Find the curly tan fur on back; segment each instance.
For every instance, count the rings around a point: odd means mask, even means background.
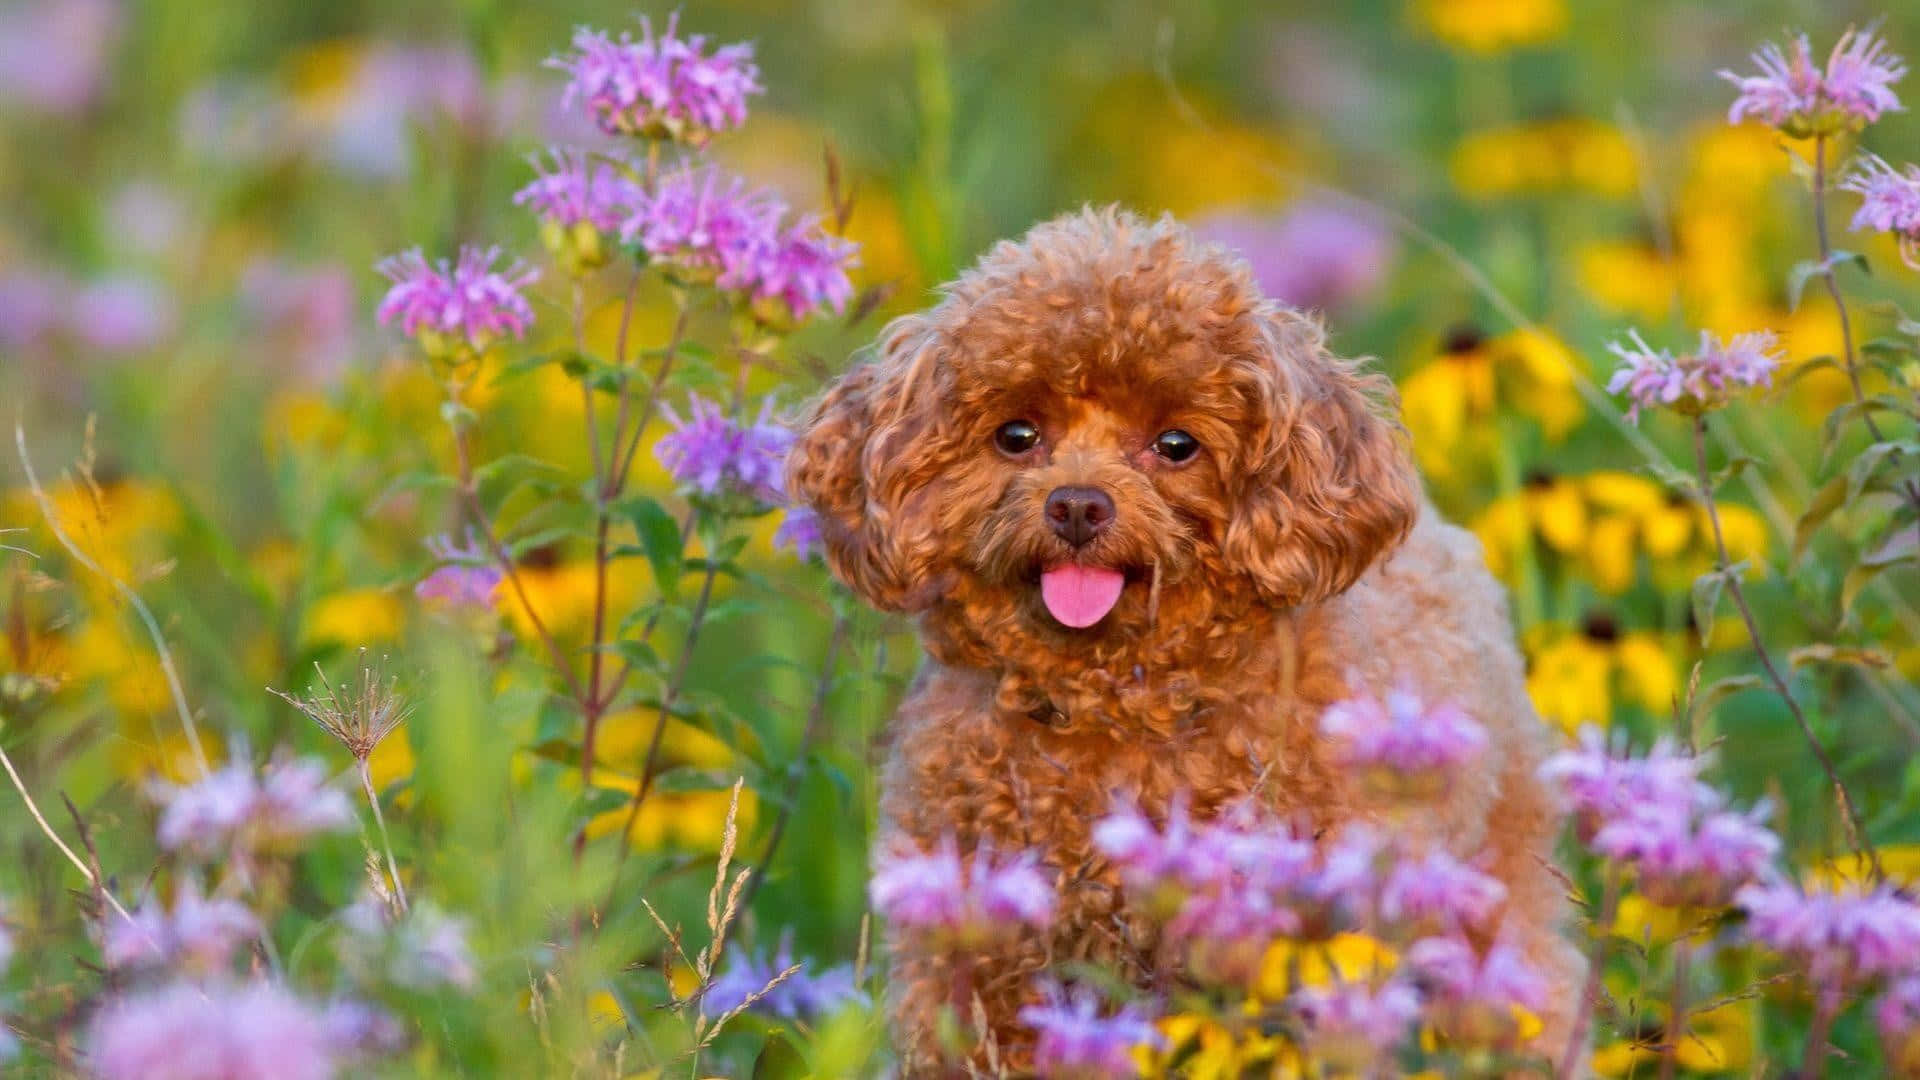
[[[1058,879],[1063,903],[1055,928],[953,972],[951,958],[896,949],[893,1013],[910,1065],[927,1063],[939,1010],[977,994],[1003,1058],[1019,1063],[1028,1043],[1012,1019],[1042,970],[1065,959],[1098,960],[1132,971],[1153,941],[1120,901],[1114,874],[1090,848],[1090,825],[1124,795],[1158,816],[1181,794],[1202,818],[1247,796],[1318,829],[1373,815],[1325,759],[1317,736],[1319,713],[1342,696],[1404,682],[1468,708],[1496,737],[1487,770],[1427,818],[1435,836],[1465,854],[1487,854],[1514,895],[1507,923],[1539,961],[1564,974],[1578,966],[1556,930],[1561,903],[1546,860],[1556,823],[1533,778],[1540,742],[1500,594],[1469,537],[1425,513],[1387,381],[1329,353],[1318,323],[1261,297],[1238,257],[1197,243],[1178,224],[1090,210],[1058,219],[993,249],[928,311],[894,321],[872,359],[849,372],[817,405],[790,460],[790,488],[818,511],[832,569],[878,608],[914,613],[930,661],[897,715],[882,796],[883,845],[928,850],[951,834],[963,850],[1035,848]],[[1052,617],[1040,598],[1040,573],[1070,561],[1122,571],[1127,582],[1115,607],[1093,627],[1072,630]],[[1110,525],[1077,548],[1046,521],[1050,492],[1096,488],[1114,504]],[[1036,425],[1040,446],[1016,457],[995,449],[994,431],[1012,419]],[[1177,465],[1153,451],[1155,435],[1172,428],[1191,433],[1201,451]]]

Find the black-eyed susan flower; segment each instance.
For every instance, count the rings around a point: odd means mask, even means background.
[[[1671,709],[1681,689],[1679,677],[1661,636],[1652,632],[1624,630],[1610,614],[1589,613],[1576,628],[1539,627],[1528,636],[1528,694],[1542,717],[1571,733],[1586,724],[1606,724],[1614,714],[1616,701],[1633,703],[1659,716]]]
[[[1503,580],[1511,581],[1528,545],[1535,545],[1569,559],[1581,555],[1590,535],[1590,513],[1579,479],[1560,477],[1545,469],[1530,471],[1519,490],[1494,500],[1470,526],[1482,543],[1490,571]]]
[[[1684,587],[1712,566],[1714,558],[1711,524],[1703,506],[1683,493],[1665,490],[1648,478],[1617,471],[1600,471],[1581,478],[1590,525],[1583,547],[1585,578],[1604,593],[1620,594],[1636,582],[1644,556],[1654,582],[1664,588]],[[1716,503],[1728,549],[1734,560],[1759,563],[1769,548],[1766,522],[1756,511],[1736,503]]]
[[[1544,44],[1560,38],[1566,30],[1567,10],[1563,0],[1416,0],[1412,10],[1416,20],[1432,34],[1450,46],[1476,54],[1491,54],[1519,47]]]
[[[1580,421],[1585,413],[1573,381],[1578,360],[1557,338],[1545,331],[1529,329],[1490,339],[1475,328],[1465,325],[1450,332],[1441,342],[1437,357],[1402,381],[1402,407],[1419,463],[1429,476],[1442,480],[1459,476],[1462,460],[1487,460],[1499,436],[1495,420],[1502,412],[1529,417],[1551,442],[1562,440]]]

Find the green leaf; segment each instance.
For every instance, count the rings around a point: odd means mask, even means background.
[[[633,524],[661,592],[670,596],[675,595],[684,563],[681,527],[678,521],[652,496],[634,495],[621,500],[615,510]]]
[[[1822,439],[1825,454],[1829,456],[1841,432],[1848,423],[1868,416],[1876,412],[1902,412],[1902,402],[1885,395],[1875,395],[1861,400],[1847,402],[1831,412],[1824,422]]]
[[[1864,275],[1871,276],[1871,268],[1867,256],[1863,253],[1835,249],[1830,253],[1829,262],[1836,271],[1849,264],[1857,266]]]
[[[508,542],[507,546],[509,554],[516,559],[531,551],[551,546],[565,540],[586,535],[574,525],[558,525],[538,530],[516,538]]]
[[[664,672],[665,667],[658,653],[648,642],[635,638],[627,638],[610,643],[606,648],[631,662],[637,670],[656,673]]]
[[[1696,627],[1707,628],[1712,626],[1721,593],[1730,580],[1737,580],[1746,568],[1747,563],[1741,562],[1721,570],[1717,569],[1701,575],[1694,582],[1692,588],[1692,604]]]
[[[1764,688],[1769,684],[1758,674],[1742,674],[1721,679],[1701,689],[1694,697],[1691,703],[1692,715],[1696,716],[1709,714],[1728,698],[1746,690]]]
[[[1920,538],[1916,537],[1915,528],[1909,525],[1898,532],[1879,548],[1862,556],[1861,561],[1847,572],[1843,580],[1841,597],[1842,617],[1848,615],[1860,591],[1882,573],[1891,568],[1920,560]]]
[[[1750,455],[1740,454],[1733,457],[1720,469],[1711,474],[1710,481],[1713,490],[1718,490],[1746,469],[1756,467],[1762,464],[1758,459]]]
[[[1846,499],[1848,503],[1854,502],[1883,463],[1897,461],[1900,455],[1920,456],[1920,443],[1912,440],[1889,440],[1872,444],[1862,451],[1849,468]]]
[[[1797,311],[1805,287],[1809,280],[1816,275],[1822,274],[1828,269],[1828,264],[1818,259],[1801,260],[1792,267],[1788,277],[1787,286],[1789,311]]]
[[[1839,474],[1830,479],[1815,493],[1806,509],[1796,523],[1789,565],[1799,561],[1817,530],[1831,515],[1847,502],[1848,478],[1846,474]]]
[[[497,386],[535,371],[552,363],[561,363],[564,367],[571,361],[577,363],[578,352],[570,349],[556,351],[536,353],[517,358],[505,364],[490,385]]]
[[[1656,459],[1646,463],[1646,468],[1670,490],[1695,498],[1698,494],[1698,483],[1694,475],[1681,469],[1662,459]]]
[[[1793,367],[1791,371],[1776,381],[1772,389],[1775,396],[1779,395],[1799,380],[1818,371],[1830,369],[1835,370],[1842,370],[1842,366],[1838,358],[1830,354],[1824,354],[1807,360]]]

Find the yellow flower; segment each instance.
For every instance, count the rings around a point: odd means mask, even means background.
[[[1579,253],[1579,276],[1582,287],[1603,308],[1649,321],[1659,321],[1671,314],[1681,289],[1681,277],[1675,263],[1650,246],[1642,244],[1609,242],[1589,245]]]
[[[1436,37],[1449,45],[1472,53],[1489,54],[1517,47],[1543,44],[1559,38],[1565,32],[1567,13],[1563,0],[1414,0],[1413,14],[1417,21]]]
[[[262,426],[262,437],[269,461],[279,462],[291,450],[296,448],[326,451],[338,450],[352,432],[351,419],[324,394],[305,389],[278,392],[266,404],[266,419]]]
[[[667,792],[655,787],[648,795],[627,836],[637,850],[663,850],[717,851],[723,838],[731,795],[730,791]],[[630,817],[630,807],[623,804],[619,808],[601,813],[590,820],[585,831],[589,840],[617,833]],[[742,788],[735,820],[737,830],[747,832],[757,820],[758,796],[750,789]],[[633,793],[638,790],[638,781],[628,776],[596,771],[594,786]]]
[[[185,733],[171,721],[170,716],[121,724],[124,733],[114,746],[115,773],[128,781],[139,783],[156,778],[175,784],[193,783],[204,775]],[[203,727],[198,732],[201,746],[211,766],[218,767],[222,759],[223,744],[218,734]],[[150,735],[144,740],[129,733],[137,727],[153,733],[161,724],[169,725],[155,738]]]
[[[395,784],[412,777],[417,763],[404,724],[388,734],[373,751],[368,759],[368,766],[374,789],[379,793],[385,793]]]
[[[1283,1037],[1262,1035],[1258,1030],[1235,1030],[1217,1020],[1200,1014],[1185,1013],[1163,1017],[1157,1025],[1166,1044],[1157,1052],[1144,1047],[1135,1053],[1143,1075],[1150,1077],[1178,1076],[1183,1080],[1234,1080],[1245,1075],[1260,1075],[1278,1080],[1309,1076],[1299,1050]],[[1246,1071],[1252,1066],[1264,1066],[1257,1074]]]
[[[169,491],[134,479],[103,478],[90,482],[79,478],[47,489],[52,516],[80,550],[112,576],[134,586],[166,562],[168,540],[179,529],[182,518],[180,507]],[[0,512],[15,521],[40,521],[41,509],[28,490],[14,491]],[[90,597],[118,603],[111,585],[93,573],[74,574],[74,579]]]
[[[551,552],[537,551],[529,554],[516,570],[530,602],[550,632],[561,637],[586,634],[591,627],[596,587],[596,570],[590,558],[562,562]],[[625,559],[613,562],[609,568],[607,586],[608,630],[614,628],[623,612],[629,611],[649,577],[643,560]],[[537,632],[511,584],[503,584],[496,594],[496,602],[506,611],[518,635],[530,641]]]
[[[143,642],[134,640],[117,611],[90,620],[68,638],[68,671],[76,680],[104,682],[115,709],[127,716],[151,716],[173,708],[170,691],[157,660]]]
[[[1827,859],[1809,868],[1804,876],[1807,888],[1834,890],[1845,884],[1867,884],[1871,878],[1869,861],[1858,856],[1846,855]],[[1909,888],[1920,886],[1920,844],[1891,844],[1877,846],[1876,851],[1881,867],[1890,883]]]
[[[1593,120],[1575,117],[1474,133],[1464,137],[1451,156],[1450,171],[1455,187],[1470,198],[1490,199],[1581,190],[1608,197],[1630,196],[1638,187],[1638,168],[1632,146],[1620,130]]]
[[[1458,476],[1462,457],[1481,461],[1489,457],[1499,435],[1494,422],[1500,410],[1533,418],[1550,441],[1561,441],[1580,420],[1584,412],[1572,379],[1576,358],[1561,342],[1545,332],[1524,330],[1489,340],[1473,327],[1461,327],[1450,333],[1441,343],[1437,357],[1401,381],[1401,404],[1417,459],[1428,475],[1438,479]]]
[[[1395,970],[1399,955],[1387,945],[1367,935],[1355,933],[1342,933],[1323,943],[1298,943],[1283,938],[1270,945],[1263,957],[1255,985],[1255,997],[1265,1001],[1281,1001],[1300,987],[1323,986],[1335,981],[1348,982],[1360,981]]]
[[[1632,702],[1657,715],[1665,716],[1680,692],[1680,682],[1669,654],[1658,635],[1643,631],[1622,631],[1611,617],[1602,613],[1589,614],[1577,631],[1556,631],[1546,627],[1530,635],[1528,685],[1529,696],[1542,717],[1571,733],[1586,724],[1606,725],[1613,715],[1615,699]]]
[[[637,769],[645,758],[659,713],[655,710],[635,708],[607,715],[602,720],[596,736],[596,759],[608,768],[629,773]],[[725,741],[680,719],[669,717],[661,738],[659,766],[686,765],[701,769],[723,769],[735,760],[734,750]]]
[[[1754,1044],[1752,1021],[1753,1001],[1732,1001],[1701,1012],[1689,1012],[1682,1037],[1673,1044],[1676,1064],[1693,1073],[1744,1073],[1752,1063]],[[1651,1027],[1639,1035],[1598,1048],[1590,1059],[1595,1073],[1608,1077],[1642,1075],[1660,1060],[1668,1035],[1662,1028],[1663,1016],[1642,1018]],[[1642,1001],[1642,1005],[1660,1008],[1657,1003]]]
[[[1611,934],[1638,943],[1664,944],[1672,942],[1688,931],[1699,937],[1711,931],[1711,926],[1703,923],[1697,914],[1655,903],[1637,892],[1628,892],[1619,899]]]
[[[398,640],[404,624],[404,605],[394,593],[382,589],[367,587],[346,590],[321,597],[310,606],[303,622],[301,641],[307,648],[334,645],[350,648]]]

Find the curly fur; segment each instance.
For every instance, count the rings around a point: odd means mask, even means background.
[[[961,984],[979,999],[1002,1059],[1020,1063],[1028,1042],[1013,1019],[1043,968],[1090,959],[1139,975],[1149,930],[1125,909],[1113,872],[1090,847],[1089,826],[1125,794],[1158,815],[1183,791],[1200,817],[1248,797],[1319,829],[1377,814],[1327,760],[1316,729],[1324,707],[1357,691],[1381,692],[1402,681],[1469,709],[1494,735],[1488,766],[1421,817],[1436,842],[1487,859],[1512,892],[1505,926],[1567,989],[1541,1040],[1564,1039],[1580,962],[1558,931],[1564,901],[1549,859],[1558,820],[1533,775],[1543,748],[1501,594],[1472,537],[1425,510],[1386,379],[1329,353],[1317,322],[1261,298],[1239,258],[1197,242],[1169,218],[1151,223],[1117,211],[1080,211],[994,247],[929,310],[890,324],[874,357],[850,371],[814,408],[790,462],[790,488],[818,511],[832,569],[877,607],[916,614],[929,661],[898,713],[882,787],[883,846],[927,850],[951,834],[963,850],[1036,848],[1058,880],[1063,900],[1054,929],[952,971],[953,958],[895,948],[892,1013],[911,1070],[933,1060],[936,1019]],[[1113,523],[1078,557],[1127,572],[1120,604],[1094,628],[1073,631],[1052,620],[1039,600],[1039,571],[1072,554],[1041,513],[1046,494],[1063,484],[1103,488],[1118,507]],[[1011,418],[1039,426],[1042,449],[1016,461],[994,449],[993,431]],[[1177,426],[1196,436],[1202,452],[1177,466],[1152,453],[1156,433]]]

